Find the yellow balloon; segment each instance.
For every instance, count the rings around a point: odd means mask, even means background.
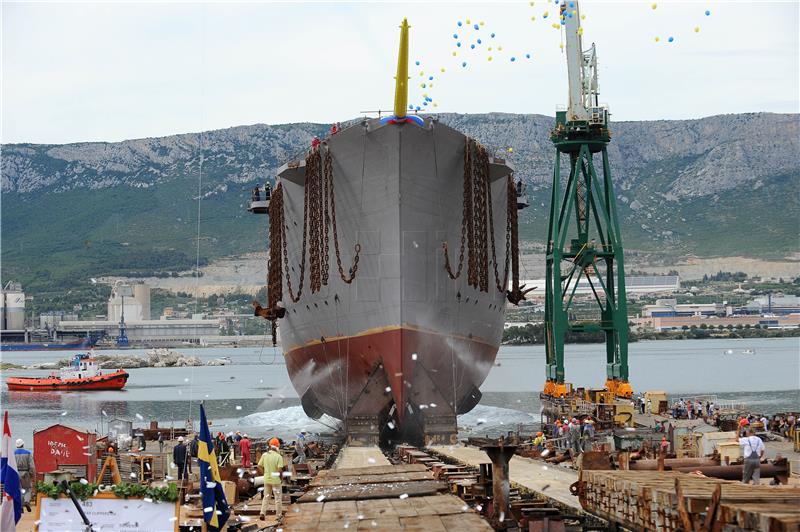
[[[535,3],[535,2],[530,2],[530,6],[533,7]]]
[[[583,27],[580,27],[578,30],[578,35],[583,35]]]
[[[549,12],[547,11],[546,10],[543,14],[543,17],[547,18],[546,17],[548,16]]]
[[[490,61],[492,61],[492,56],[488,56],[487,60]]]
[[[535,16],[531,16],[531,21],[535,21],[536,19],[536,17]]]
[[[497,50],[500,51],[502,51],[503,47],[502,49],[502,46],[498,46]]]
[[[433,107],[438,107],[438,103],[433,103]]]
[[[651,7],[654,11],[657,7],[657,4],[655,3],[654,2],[651,6]]]
[[[581,20],[585,20],[586,16],[585,15],[581,15]]]
[[[470,23],[470,19],[466,19],[466,24],[469,25]]]
[[[423,76],[424,75],[424,71],[420,71],[419,74],[419,76]]]
[[[512,153],[513,152],[513,148],[509,147],[508,150],[509,153]]]
[[[660,41],[660,37],[656,36],[655,38],[655,42],[659,42]]]
[[[563,51],[564,48],[564,44],[562,43],[560,43],[560,47]]]
[[[453,51],[452,54],[452,56],[457,56],[457,52],[455,51]]]
[[[424,82],[423,84],[422,82],[420,85],[421,88],[424,88],[425,86]]]
[[[698,26],[699,27],[695,27],[694,30],[695,33],[699,33],[700,31],[700,27]]]
[[[560,29],[560,25],[557,23],[553,23],[552,26],[555,29]]]
[[[577,11],[576,10],[572,10],[571,14],[574,16],[578,15],[577,14]]]
[[[488,51],[492,51],[492,47],[488,47]]]
[[[481,21],[480,20],[479,25],[482,26],[484,25],[484,21]]]
[[[445,68],[440,68],[440,72],[444,73],[445,72]]]
[[[427,86],[430,88],[433,88],[433,83],[431,83]]]

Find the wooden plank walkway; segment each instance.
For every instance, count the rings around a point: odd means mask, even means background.
[[[387,466],[391,465],[387,458],[378,447],[355,447],[347,446],[342,449],[339,456],[334,465],[334,469],[347,469],[360,467],[381,466]]]
[[[569,489],[570,485],[578,480],[578,472],[524,457],[516,456],[511,459],[509,466],[510,480],[543,497],[554,501],[564,506],[577,510],[582,510],[577,497],[573,496]],[[475,447],[460,446],[433,446],[429,448],[440,454],[470,465],[477,467],[482,463],[492,463],[486,453]]]
[[[433,479],[433,474],[422,464],[391,465],[379,449],[372,447],[345,447],[334,469],[320,472],[306,493],[287,510],[282,527],[283,531],[344,529],[380,531],[412,530],[423,532],[460,532],[467,531],[489,532],[493,529],[460,499],[452,495],[441,493],[447,491],[447,483]]]

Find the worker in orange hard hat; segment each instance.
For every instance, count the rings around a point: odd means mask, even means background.
[[[274,437],[269,440],[269,450],[262,455],[257,466],[259,474],[263,473],[264,487],[262,495],[262,502],[259,519],[264,520],[266,515],[270,497],[271,494],[275,499],[275,514],[278,519],[282,514],[282,474],[285,470],[285,466],[283,458],[279,451],[280,445],[279,439]]]

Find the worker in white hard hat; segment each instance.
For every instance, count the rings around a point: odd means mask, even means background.
[[[30,504],[32,497],[33,486],[36,473],[33,455],[30,451],[24,448],[24,441],[18,438],[15,443],[16,448],[14,452],[18,471],[20,479],[20,484],[22,493],[23,505],[28,512],[32,511]]]

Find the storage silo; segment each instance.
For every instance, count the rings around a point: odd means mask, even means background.
[[[150,305],[150,287],[146,284],[142,283],[134,285],[134,299],[141,304],[142,320],[151,320]]]
[[[3,310],[2,321],[3,329],[8,330],[21,330],[25,328],[25,296],[20,283],[8,282],[3,290]]]

